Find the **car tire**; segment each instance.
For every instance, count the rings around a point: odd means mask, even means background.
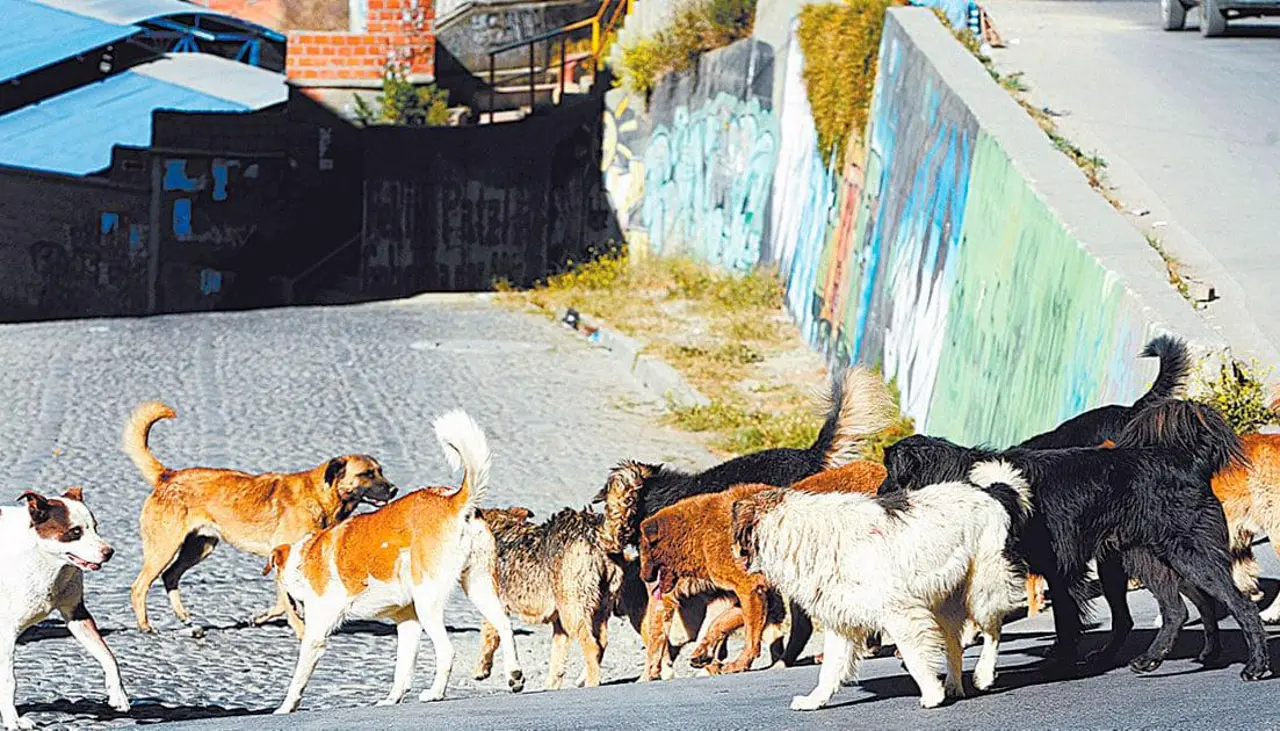
[[[1222,36],[1225,32],[1227,24],[1226,16],[1220,7],[1218,0],[1201,0],[1201,16],[1200,29],[1203,37],[1215,37]]]
[[[1182,0],[1161,0],[1161,10],[1162,28],[1166,31],[1180,31],[1184,29],[1186,17],[1186,7],[1182,4]]]

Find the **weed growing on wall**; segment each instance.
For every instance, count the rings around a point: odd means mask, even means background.
[[[833,150],[843,150],[850,135],[860,137],[866,128],[875,82],[880,43],[887,7],[900,4],[900,0],[843,0],[843,2],[806,5],[800,11],[798,37],[805,61],[803,75],[821,150],[826,154]]]
[[[420,86],[408,81],[403,73],[392,65],[384,74],[382,94],[377,95],[373,104],[368,103],[357,93],[354,98],[356,120],[364,126],[383,124],[407,126],[446,126],[449,120],[448,103],[448,91],[431,84]]]
[[[755,14],[756,0],[687,0],[676,11],[670,24],[662,30],[621,49],[621,66],[618,70],[622,86],[637,96],[647,99],[663,76],[669,73],[692,69],[702,53],[719,48],[751,35]]]
[[[1248,365],[1234,360],[1229,364],[1223,363],[1216,378],[1203,382],[1199,400],[1215,407],[1221,412],[1237,433],[1242,435],[1257,432],[1261,427],[1279,422],[1280,416],[1275,409],[1277,404],[1269,401],[1264,380],[1271,369],[1260,373],[1256,361]]]

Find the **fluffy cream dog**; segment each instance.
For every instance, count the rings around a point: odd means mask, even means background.
[[[921,706],[936,707],[948,696],[962,697],[961,636],[966,620],[972,618],[983,634],[984,646],[974,674],[974,686],[983,691],[993,684],[1002,618],[1019,605],[1026,573],[1009,559],[1005,551],[1018,527],[1031,513],[1031,494],[1023,475],[1005,462],[976,464],[967,483],[941,483],[913,492],[878,498],[859,494],[815,494],[773,489],[740,500],[734,504],[733,529],[736,549],[751,570],[761,572],[769,582],[802,607],[825,628],[824,653],[818,685],[809,695],[794,697],[793,710],[814,710],[824,706],[846,677],[854,677],[871,633],[884,632],[896,641],[906,667],[921,690]],[[935,673],[944,650],[947,664],[945,689]]]

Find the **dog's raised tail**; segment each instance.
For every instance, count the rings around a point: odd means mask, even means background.
[[[1169,401],[1147,408],[1131,419],[1114,441],[1117,449],[1148,447],[1162,447],[1172,454],[1170,458],[1188,465],[1207,481],[1215,474],[1231,466],[1243,467],[1248,465],[1248,459],[1239,437],[1217,409],[1206,404],[1181,399]]]
[[[841,367],[833,375],[830,395],[826,399],[826,418],[819,435],[810,449],[823,455],[825,469],[832,469],[842,466],[858,458],[870,437],[893,423],[896,407],[884,383],[876,373],[863,367]]]
[[[149,446],[149,437],[152,427],[160,420],[176,418],[175,410],[160,401],[148,401],[138,405],[133,411],[126,423],[123,433],[123,449],[150,485],[154,488],[158,486],[167,469],[152,452]]]
[[[1031,488],[1022,471],[1003,460],[990,460],[977,463],[970,470],[969,481],[984,489],[1003,505],[1010,515],[1015,525],[1021,525],[1032,513],[1033,498]]]
[[[487,491],[491,461],[491,457],[484,431],[474,419],[463,410],[457,409],[437,417],[433,424],[438,439],[446,457],[453,469],[462,468],[464,472],[460,487],[449,496],[460,502],[464,511],[483,500]]]
[[[1141,357],[1157,357],[1159,361],[1159,371],[1151,389],[1134,403],[1134,409],[1141,410],[1180,396],[1182,392],[1191,367],[1191,359],[1185,342],[1179,338],[1166,334],[1152,339],[1141,352]]]

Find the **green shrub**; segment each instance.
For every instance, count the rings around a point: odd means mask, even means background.
[[[845,0],[841,3],[806,5],[800,12],[798,37],[805,60],[803,75],[821,150],[826,154],[834,150],[843,151],[850,135],[861,137],[865,130],[875,83],[880,42],[886,9],[902,0]]]
[[[663,76],[669,73],[691,69],[703,53],[728,45],[751,35],[757,0],[689,0],[677,9],[669,25],[661,31],[622,48],[620,74],[623,86],[632,93],[647,99]]]
[[[1238,361],[1222,365],[1217,378],[1203,383],[1204,392],[1200,397],[1201,401],[1217,408],[1236,432],[1242,435],[1256,432],[1262,427],[1277,422],[1279,416],[1267,399],[1266,387],[1262,380],[1267,374],[1257,374],[1256,363],[1248,365]]]
[[[384,74],[382,94],[378,94],[373,105],[365,101],[359,94],[355,94],[355,113],[358,122],[365,126],[384,124],[407,126],[446,126],[449,120],[448,103],[448,91],[437,87],[434,83],[422,87],[407,80],[402,72],[391,65]]]

